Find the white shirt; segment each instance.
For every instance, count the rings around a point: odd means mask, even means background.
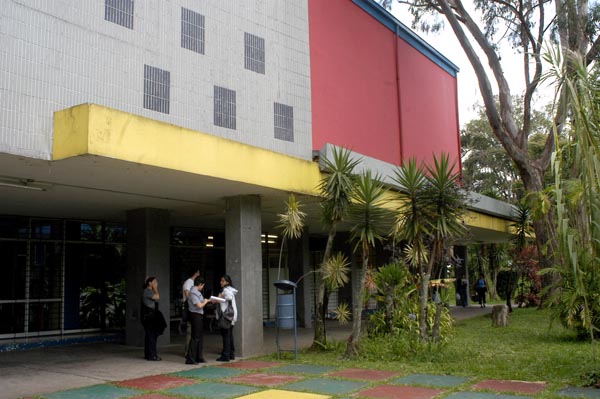
[[[189,278],[184,282],[183,286],[182,291],[183,289],[183,297],[182,299],[184,303],[187,299],[185,295],[185,291],[191,291],[191,289],[194,285],[194,283],[193,279]]]

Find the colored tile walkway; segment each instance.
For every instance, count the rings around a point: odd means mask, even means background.
[[[137,390],[122,388],[106,384],[101,385],[97,385],[81,388],[62,391],[44,395],[43,398],[48,399],[119,399],[132,397],[143,393]]]
[[[345,394],[359,389],[365,386],[366,383],[354,381],[346,381],[324,378],[313,378],[284,386],[283,389],[288,390],[298,391],[315,392],[320,394],[333,395]]]
[[[152,376],[122,381],[115,383],[118,386],[126,388],[133,388],[150,391],[157,390],[164,390],[197,383],[197,381],[192,379],[161,375],[157,376]]]
[[[393,381],[391,382],[395,384],[408,385],[420,385],[436,387],[454,387],[462,384],[468,381],[470,379],[462,377],[441,375],[423,374],[412,374]]]
[[[444,392],[443,390],[419,387],[386,385],[381,385],[376,387],[359,392],[358,396],[363,396],[372,398],[393,399],[430,399]]]
[[[337,369],[337,367],[319,366],[315,365],[301,364],[290,364],[283,366],[279,367],[269,370],[270,371],[284,373],[300,373],[305,374],[320,375],[331,372]]]
[[[399,374],[395,372],[384,371],[378,370],[372,370],[352,368],[353,369],[346,369],[328,374],[328,376],[362,380],[373,381],[377,381],[386,380],[393,377]]]
[[[244,371],[236,369],[208,366],[210,367],[204,367],[196,368],[171,374],[173,376],[189,378],[212,379],[221,379],[234,377],[244,373]]]
[[[262,386],[267,386],[272,387],[290,383],[297,381],[302,379],[304,377],[279,374],[253,373],[249,374],[242,375],[228,379],[228,382],[243,384]]]
[[[546,388],[547,384],[543,382],[531,382],[507,380],[484,380],[472,386],[473,389],[482,389],[491,390],[499,392],[509,392],[523,394],[535,394],[541,392]]]
[[[235,398],[255,392],[258,390],[257,388],[240,385],[218,383],[214,382],[205,382],[203,383],[195,384],[169,390],[165,392],[181,395],[210,399],[222,399]]]
[[[485,380],[472,384],[471,378],[454,376],[427,374],[416,374],[401,376],[397,372],[354,368],[344,368],[280,362],[244,360],[221,365],[195,367],[175,373],[151,376],[56,392],[37,396],[37,399],[177,399],[181,397],[203,399],[310,399],[350,398],[355,397],[374,399],[438,399],[442,396],[446,399],[534,399],[538,394],[547,395],[545,391],[548,386],[547,382],[536,382],[501,380]],[[600,399],[600,389],[567,387],[551,395],[568,398]]]
[[[280,390],[269,390],[244,396],[238,399],[297,399],[328,399],[329,396],[307,393],[296,392],[292,392]]]
[[[250,360],[240,360],[242,361],[233,362],[221,365],[221,367],[231,368],[248,369],[260,369],[269,368],[277,366],[281,366],[283,365],[279,362],[256,361]]]

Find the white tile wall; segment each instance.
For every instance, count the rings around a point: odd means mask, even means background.
[[[0,152],[45,159],[51,158],[53,112],[83,103],[94,103],[310,160],[312,149],[309,49],[307,0],[288,1],[274,0],[226,0],[212,1],[182,0],[139,0],[135,2],[134,30],[104,20],[104,0],[2,0],[0,11]],[[171,72],[170,115],[143,109],[143,67],[145,63]],[[181,6],[203,14],[206,22],[204,56],[180,47]],[[237,130],[213,126],[213,85],[223,86],[237,92]],[[265,38],[267,72],[263,75],[244,69],[244,31]],[[278,102],[294,107],[294,143],[274,139],[273,102]]]

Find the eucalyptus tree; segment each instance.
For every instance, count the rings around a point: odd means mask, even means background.
[[[354,285],[353,292],[353,324],[352,333],[347,342],[346,356],[352,357],[357,354],[362,332],[362,312],[367,298],[365,289],[369,267],[370,250],[382,239],[381,230],[388,215],[388,211],[384,207],[385,196],[387,192],[383,185],[379,176],[372,176],[372,171],[368,170],[357,176],[353,193],[353,201],[350,207],[349,220],[352,224],[351,233],[351,240],[355,242],[354,251],[358,252],[360,250],[362,262],[359,283]]]
[[[325,174],[318,187],[321,197],[322,223],[328,230],[328,237],[320,269],[326,265],[331,255],[338,224],[346,219],[350,207],[352,194],[355,184],[354,168],[360,163],[360,159],[353,159],[349,150],[342,148],[334,147],[331,160],[326,158],[322,159],[325,169]],[[322,278],[318,280],[316,298],[316,315],[312,348],[319,348],[326,343],[325,318],[326,312],[325,306],[326,302],[326,282]]]
[[[538,92],[545,65],[542,61],[542,50],[545,42],[553,40],[559,43],[563,52],[575,53],[585,65],[597,62],[600,52],[600,41],[598,25],[600,4],[594,1],[582,0],[474,0],[468,3],[461,0],[397,0],[397,2],[408,6],[414,17],[413,27],[431,31],[441,29],[446,21],[457,38],[476,74],[487,118],[493,134],[514,163],[528,195],[533,197],[544,189],[544,175],[548,168],[554,147],[555,139],[551,131],[546,132],[543,149],[538,155],[532,155],[528,150],[528,144],[532,136],[532,124],[534,100]],[[515,106],[514,92],[510,83],[514,76],[508,76],[500,52],[500,42],[508,42],[516,52],[522,56],[522,76],[525,86],[520,113]],[[537,244],[541,254],[546,254],[542,261],[544,267],[551,264],[553,245],[546,247],[547,242],[552,245],[555,232],[547,214],[546,218],[533,221]],[[558,106],[552,118],[559,135],[565,123],[565,106]],[[570,67],[565,71],[568,75],[574,73],[574,68]],[[473,4],[474,10],[468,8],[469,4]],[[561,95],[561,102],[567,98]]]
[[[453,163],[452,166],[446,153],[438,157],[434,155],[434,166],[418,165],[413,158],[396,170],[394,180],[401,189],[397,199],[399,204],[392,232],[395,239],[404,242],[406,246],[405,255],[406,262],[417,270],[419,277],[419,335],[422,342],[435,342],[438,337],[442,309],[439,303],[433,325],[428,324],[428,311],[429,285],[434,265],[445,260],[449,246],[456,240],[465,236],[467,231],[463,221],[467,196],[459,187],[459,175]]]

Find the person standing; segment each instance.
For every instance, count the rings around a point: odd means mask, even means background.
[[[142,297],[141,311],[142,323],[145,331],[144,352],[145,359],[151,361],[160,361],[161,359],[157,353],[157,341],[158,337],[163,332],[166,324],[158,308],[160,296],[158,290],[158,280],[154,277],[148,277],[145,282]]]
[[[189,292],[187,303],[189,312],[189,321],[191,325],[191,336],[187,345],[186,364],[193,364],[204,363],[206,362],[203,356],[203,319],[204,307],[209,301],[203,297],[201,292],[204,287],[204,279],[196,276],[193,282],[193,286]]]
[[[220,332],[222,337],[223,349],[220,357],[216,359],[218,361],[227,362],[235,359],[235,348],[233,340],[233,327],[235,324],[238,315],[235,297],[238,291],[238,290],[233,287],[231,277],[228,275],[224,275],[220,280],[220,284],[222,291],[218,296],[226,300],[218,303],[221,311],[221,316],[230,303],[234,311],[230,326],[227,328],[220,328]]]
[[[479,273],[479,278],[476,283],[475,289],[477,293],[479,302],[481,308],[485,308],[486,306],[486,296],[487,286],[483,273]]]
[[[182,290],[183,297],[182,298],[182,328],[185,328],[186,334],[184,356],[187,356],[188,348],[188,344],[190,340],[191,336],[191,332],[188,307],[188,299],[190,292],[194,285],[194,280],[200,276],[200,272],[197,268],[193,270],[193,274],[183,283]]]

